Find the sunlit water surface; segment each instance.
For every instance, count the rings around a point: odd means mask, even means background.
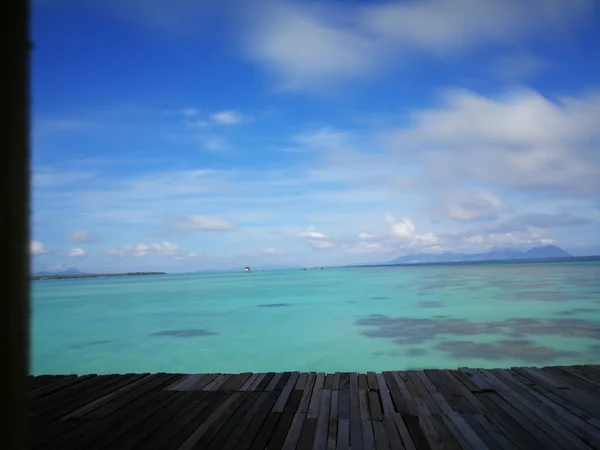
[[[579,263],[489,264],[354,268],[326,268],[322,270],[257,271],[250,273],[223,273],[32,281],[32,373],[229,372],[306,371],[326,372],[395,370],[429,368],[537,366],[600,363],[600,261]]]

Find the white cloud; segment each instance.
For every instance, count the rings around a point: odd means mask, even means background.
[[[185,218],[177,219],[170,221],[168,225],[172,230],[180,232],[212,231],[231,231],[235,230],[235,226],[221,218],[209,216],[196,215],[192,215]]]
[[[394,250],[393,248],[381,242],[369,242],[361,241],[356,243],[344,244],[343,243],[342,247],[344,251],[350,254],[387,254],[393,252]]]
[[[31,241],[30,244],[30,254],[34,256],[38,256],[47,253],[47,251],[43,243],[39,241]]]
[[[323,250],[332,248],[336,245],[333,242],[325,240],[320,239],[318,240],[309,240],[308,243],[314,248],[318,250]]]
[[[60,172],[46,169],[44,170],[34,170],[32,174],[32,186],[35,188],[45,188],[59,186],[76,183],[93,177],[95,174],[90,172],[82,171],[62,171]]]
[[[284,88],[291,89],[313,87],[323,80],[351,78],[371,73],[379,61],[381,51],[373,41],[345,24],[335,17],[343,17],[339,10],[333,11],[329,9],[283,2],[277,3],[272,2],[249,20],[251,24],[249,34],[245,36],[245,43],[250,58],[265,66],[280,78]]]
[[[434,216],[442,215],[449,218],[460,221],[467,221],[479,219],[489,219],[493,218],[504,209],[504,203],[498,196],[491,192],[480,189],[456,189],[443,192],[440,197],[439,201],[434,204],[432,212]]]
[[[244,119],[237,112],[233,111],[220,111],[222,112],[215,113],[211,115],[211,119],[216,123],[223,125],[231,125],[240,123]]]
[[[503,81],[510,82],[517,82],[534,77],[544,70],[549,67],[549,62],[533,55],[525,54],[517,54],[500,57],[494,61],[491,68],[491,74],[495,77]]]
[[[197,109],[193,108],[185,108],[181,110],[181,114],[186,117],[196,117],[199,113],[199,111]]]
[[[81,258],[86,256],[86,252],[83,249],[79,248],[73,248],[68,251],[68,256],[71,257]]]
[[[439,242],[439,238],[432,233],[425,233],[421,234],[416,232],[416,227],[412,220],[406,217],[399,221],[396,221],[392,215],[387,214],[385,219],[388,224],[392,238],[406,245],[416,247],[426,247],[435,245]]]
[[[186,252],[182,252],[179,245],[166,241],[160,243],[146,244],[124,244],[120,247],[110,249],[106,252],[109,256],[113,256],[126,258],[131,257],[144,257],[149,255],[153,255],[177,257],[179,260],[180,258],[192,255],[197,256],[197,253]]]
[[[399,158],[425,164],[437,182],[453,183],[466,180],[509,188],[548,190],[576,195],[592,195],[600,192],[600,153],[597,146],[600,130],[597,125],[600,118],[600,94],[591,94],[577,99],[573,98],[552,101],[531,90],[518,90],[497,98],[489,98],[464,90],[451,92],[446,98],[446,104],[439,108],[414,113],[414,127],[399,132],[389,138],[390,148]]]
[[[282,252],[276,249],[272,248],[265,248],[261,250],[261,253],[267,255],[280,255]]]
[[[97,240],[97,239],[91,232],[84,230],[78,230],[69,234],[67,237],[68,240],[74,242],[93,242]]]
[[[325,234],[317,231],[316,230],[313,226],[309,227],[307,231],[304,231],[295,233],[295,236],[299,238],[316,239],[326,239],[329,237]]]
[[[366,5],[338,5],[332,2],[309,3],[295,2],[260,2],[259,7],[245,13],[250,28],[242,36],[249,57],[263,65],[280,79],[285,89],[318,89],[324,87],[334,87],[333,81],[367,76],[405,59],[416,52],[439,56],[458,55],[485,45],[513,43],[549,30],[561,30],[585,17],[592,2],[587,0],[504,0],[423,0],[419,1],[383,2]]]
[[[358,235],[358,236],[360,240],[370,240],[375,238],[375,235],[363,232]]]
[[[220,136],[212,135],[202,136],[200,139],[202,143],[203,148],[208,151],[213,152],[220,152],[229,148],[228,144],[226,139]]]

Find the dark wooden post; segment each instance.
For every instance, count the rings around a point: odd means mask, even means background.
[[[2,59],[0,74],[2,97],[0,104],[2,111],[2,144],[0,148],[0,204],[2,213],[0,223],[0,254],[3,262],[0,271],[0,296],[2,328],[1,344],[3,361],[0,404],[5,411],[0,449],[28,449],[28,407],[29,385],[28,379],[29,329],[29,165],[30,158],[29,145],[29,2],[25,0],[10,0],[3,4],[0,22],[4,31]]]

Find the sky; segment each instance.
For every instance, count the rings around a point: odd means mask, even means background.
[[[554,243],[575,255],[600,254],[600,46],[600,4],[593,0],[365,0],[361,1],[165,0],[34,0],[32,15],[32,270],[57,271],[72,267],[87,272],[147,271],[186,272],[240,267],[313,266],[380,262],[411,253],[480,252],[500,247],[526,248]]]

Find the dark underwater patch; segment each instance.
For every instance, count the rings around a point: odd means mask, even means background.
[[[589,308],[574,308],[572,309],[560,311],[553,313],[556,315],[566,316],[573,315],[579,313],[591,313],[599,311],[597,310],[599,309]]]
[[[458,358],[478,358],[488,360],[501,360],[510,358],[533,363],[547,363],[561,357],[568,357],[577,356],[578,353],[570,351],[562,351],[547,347],[537,345],[533,342],[528,340],[502,340],[492,343],[479,343],[471,341],[453,341],[443,342],[436,345],[436,349],[446,352],[453,357]]]
[[[258,307],[263,308],[273,308],[286,307],[291,306],[291,304],[285,303],[273,303],[269,304],[264,304],[258,305]]]
[[[83,348],[99,346],[109,344],[113,342],[114,341],[108,340],[95,340],[97,341],[93,341],[85,342],[73,345],[72,348]]]
[[[476,322],[465,319],[447,318],[408,318],[402,317],[394,318],[383,315],[372,315],[357,320],[356,325],[365,328],[361,333],[368,337],[389,339],[398,345],[421,344],[439,337],[456,336],[499,335],[511,338],[522,338],[528,336],[559,336],[567,338],[585,338],[600,340],[600,323],[590,320],[574,318],[560,318],[543,320],[530,318],[517,318],[498,321]]]
[[[445,306],[443,302],[435,301],[423,301],[418,303],[419,308],[441,308]]]
[[[151,333],[152,336],[173,337],[181,338],[196,337],[202,337],[216,335],[217,333],[203,329],[177,329],[173,330],[165,330],[157,332]]]
[[[407,349],[406,354],[407,356],[412,357],[422,356],[428,353],[428,350],[421,348],[414,347],[416,348],[411,348]]]

